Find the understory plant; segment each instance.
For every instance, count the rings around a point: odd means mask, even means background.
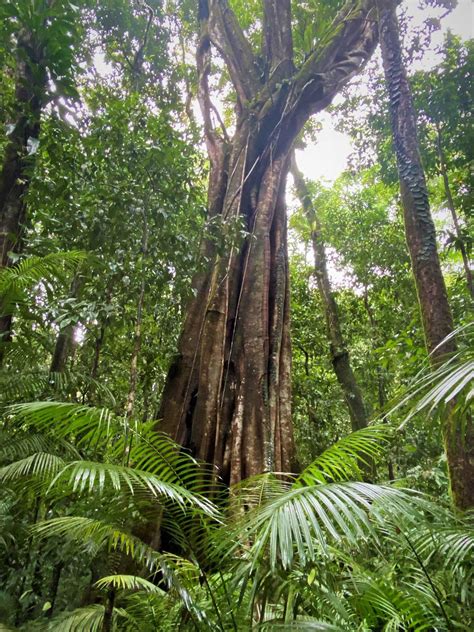
[[[70,403],[46,401],[10,406],[4,413],[0,477],[2,484],[2,592],[0,596],[0,613],[6,629],[74,631],[105,630],[244,630],[249,629],[382,630],[469,630],[472,622],[467,614],[472,607],[474,531],[470,516],[454,516],[447,507],[432,504],[428,498],[398,486],[364,481],[366,463],[384,459],[394,432],[386,425],[371,426],[345,437],[323,453],[298,475],[264,474],[243,482],[229,491],[219,485],[207,466],[198,463],[150,424],[134,423],[108,411]]]

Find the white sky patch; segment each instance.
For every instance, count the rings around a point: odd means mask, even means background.
[[[323,112],[317,116],[317,121],[323,125],[317,136],[317,142],[312,143],[308,142],[305,149],[296,151],[297,164],[307,179],[324,181],[327,185],[333,183],[347,167],[349,157],[353,150],[352,142],[349,136],[336,130],[330,113]],[[458,7],[441,21],[441,29],[433,34],[430,50],[425,53],[422,61],[413,63],[411,70],[426,70],[440,62],[440,57],[434,50],[441,45],[448,30],[465,40],[474,37],[474,0],[458,0]],[[328,271],[333,288],[354,287],[353,271],[342,266],[328,248]],[[413,27],[421,27],[428,14],[418,8],[418,0],[408,0],[404,5],[408,13],[413,16]],[[292,247],[298,253],[305,256],[307,263],[314,265],[314,255],[297,239],[293,239]],[[287,202],[290,213],[298,204],[293,195],[292,190],[293,183],[290,176],[287,189]],[[445,210],[434,209],[435,218],[440,232],[440,223],[450,224]],[[443,9],[433,11],[434,16],[442,15]],[[364,81],[359,83],[358,90],[364,90]],[[341,99],[340,95],[335,99]]]
[[[335,130],[333,119],[329,113],[325,112],[318,116],[318,121],[322,123],[323,128],[318,134],[318,140],[316,144],[311,144],[305,149],[296,151],[297,162],[300,169],[307,178],[312,179],[323,179],[332,182],[342,173],[347,166],[347,160],[352,151],[352,145],[349,136]]]
[[[346,169],[349,157],[353,149],[350,137],[335,130],[333,120],[328,112],[323,112],[317,116],[317,121],[322,123],[323,128],[318,134],[318,143],[309,143],[305,149],[296,152],[298,166],[307,178],[315,180],[324,180],[330,183],[335,181],[340,174]],[[433,34],[431,46],[421,62],[414,62],[412,66],[413,70],[421,69],[426,70],[436,65],[440,59],[434,50],[441,45],[448,30],[464,39],[471,39],[474,35],[474,0],[458,0],[458,6],[447,16],[441,20],[441,29]],[[404,5],[408,12],[413,18],[413,27],[420,27],[428,16],[426,12],[418,8],[419,0],[408,0]],[[443,14],[443,9],[433,10],[433,16],[439,16]],[[291,204],[291,198],[287,201]]]

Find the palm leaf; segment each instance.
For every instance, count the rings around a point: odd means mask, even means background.
[[[16,404],[7,408],[10,427],[30,428],[36,432],[45,433],[59,438],[73,441],[77,448],[90,451],[94,454],[108,452],[108,458],[128,463],[138,470],[152,474],[165,483],[173,483],[185,486],[191,490],[196,490],[200,485],[201,491],[205,490],[205,481],[209,480],[205,470],[197,461],[183,451],[166,435],[156,431],[154,421],[147,424],[137,424],[115,415],[107,408],[97,408],[71,403],[45,401],[20,404]]]
[[[63,466],[51,482],[48,492],[65,490],[67,494],[71,493],[104,494],[106,490],[110,489],[123,495],[129,493],[133,495],[141,494],[147,497],[162,497],[167,498],[183,508],[191,508],[200,510],[210,516],[217,518],[219,513],[212,502],[201,495],[191,492],[184,487],[174,483],[165,481],[153,474],[138,469],[115,464],[90,461],[73,461]]]
[[[166,593],[156,585],[144,578],[132,575],[125,575],[114,575],[103,577],[95,583],[95,586],[101,590],[113,588],[119,590],[141,590],[149,593],[153,593],[161,595],[165,595]]]
[[[361,474],[360,464],[369,464],[374,459],[380,456],[386,451],[393,430],[387,425],[374,425],[354,432],[343,438],[326,450],[309,465],[296,479],[294,486],[299,487],[306,485],[312,485],[334,481],[344,481],[354,478],[360,478]]]
[[[0,296],[2,296],[2,310],[7,314],[13,304],[22,300],[25,290],[32,288],[40,282],[50,286],[55,280],[60,279],[64,280],[66,274],[74,271],[78,265],[84,261],[88,255],[82,251],[48,253],[45,257],[34,256],[27,257],[12,267],[3,268],[0,272]]]
[[[296,556],[304,564],[328,553],[328,543],[344,541],[356,545],[358,541],[370,535],[374,536],[371,520],[384,520],[384,512],[396,511],[405,513],[409,512],[413,501],[411,496],[406,492],[392,488],[364,483],[333,483],[306,487],[298,487],[283,491],[279,496],[251,512],[240,527],[243,540],[253,542],[249,554],[253,566],[257,565],[263,556],[268,555],[273,571],[279,564],[285,569],[290,568]],[[230,551],[234,553],[235,547],[230,546]],[[222,554],[218,546],[217,551]]]
[[[56,455],[43,452],[39,452],[4,466],[0,470],[0,481],[6,483],[27,477],[34,476],[44,478],[48,478],[57,474],[64,466],[64,460]]]
[[[89,606],[66,612],[52,619],[48,625],[47,630],[55,632],[101,632],[103,626],[103,622],[105,609],[103,605],[94,604]],[[127,618],[127,613],[122,609],[114,608],[112,616],[114,630],[118,618]]]

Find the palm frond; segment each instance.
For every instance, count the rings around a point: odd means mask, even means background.
[[[44,452],[39,452],[4,466],[0,470],[0,481],[6,483],[27,477],[34,476],[45,478],[49,478],[56,475],[64,466],[64,460],[56,455]]]
[[[427,411],[429,415],[435,411],[441,412],[454,399],[459,413],[463,414],[474,398],[474,389],[472,385],[474,381],[474,360],[472,338],[474,331],[474,320],[465,325],[456,329],[441,342],[440,346],[453,337],[464,343],[460,350],[453,354],[443,363],[434,370],[430,367],[424,368],[414,379],[412,383],[399,398],[388,412],[387,417],[404,407],[411,406],[400,427],[401,428],[408,423],[418,412]]]
[[[152,575],[160,572],[169,589],[174,591],[179,597],[187,609],[199,620],[206,620],[206,614],[196,604],[192,594],[200,575],[200,570],[196,565],[182,557],[168,553],[162,553],[158,552],[133,535],[125,532],[116,526],[108,524],[103,521],[82,516],[65,516],[44,521],[34,526],[31,531],[39,538],[58,537],[76,541],[82,546],[89,550],[97,551],[104,548],[110,551],[118,551],[125,554],[144,567]]]
[[[272,570],[279,565],[288,570],[296,557],[304,564],[328,553],[328,546],[331,542],[344,541],[354,544],[370,535],[374,535],[371,520],[383,520],[383,511],[408,513],[413,503],[413,499],[407,492],[389,487],[356,482],[297,487],[283,492],[277,497],[250,513],[241,527],[243,540],[253,542],[249,555],[253,565],[257,565],[263,555],[268,555]]]
[[[351,578],[357,588],[358,593],[356,603],[361,616],[373,621],[373,625],[380,621],[384,622],[384,629],[402,630],[409,629],[415,632],[437,629],[445,623],[437,614],[436,601],[429,591],[413,587],[408,591],[390,584],[382,578],[369,577],[365,574],[362,578],[355,575]]]
[[[122,494],[140,495],[157,498],[162,497],[167,498],[183,508],[191,508],[199,510],[217,519],[218,515],[217,509],[212,502],[202,495],[191,492],[185,487],[174,483],[165,481],[153,474],[138,469],[115,464],[90,461],[75,461],[65,464],[51,482],[48,492],[54,491],[59,492],[65,488],[67,495],[71,492],[91,494],[95,493],[104,494],[107,489],[111,489]]]
[[[102,590],[112,588],[119,590],[141,590],[147,593],[152,593],[162,595],[166,594],[163,590],[143,577],[132,575],[113,575],[104,577],[98,580],[95,584],[96,587]]]
[[[7,313],[12,304],[21,300],[25,290],[33,287],[39,283],[50,284],[59,279],[64,279],[65,275],[74,271],[76,267],[86,259],[88,255],[84,251],[51,252],[43,257],[31,256],[24,259],[11,267],[5,268],[0,271],[0,294],[2,298],[2,308]]]
[[[112,431],[119,432],[119,425],[112,412],[105,408],[99,409],[77,404],[61,402],[40,401],[31,403],[17,404],[8,407],[6,411],[9,418],[8,422],[11,427],[31,428],[38,432],[65,439],[74,438],[74,442],[77,447],[93,446],[103,448],[110,440]]]
[[[290,632],[293,630],[298,630],[320,632],[344,632],[343,629],[330,623],[316,620],[309,617],[302,617],[289,623],[283,623],[276,621],[268,621],[261,624],[257,627],[258,630],[262,630],[270,632],[277,630],[283,632]]]
[[[435,553],[441,556],[445,568],[467,564],[469,565],[474,564],[474,527],[462,524],[457,526],[439,526],[427,525],[428,529],[422,529],[420,534],[415,534],[414,539],[414,545],[420,555],[428,559]]]
[[[103,454],[107,452],[109,459],[129,463],[135,470],[150,473],[165,483],[172,483],[182,485],[189,489],[205,491],[204,481],[208,480],[205,468],[173,442],[170,437],[155,430],[153,422],[139,424],[115,415],[108,408],[97,408],[71,403],[46,401],[11,405],[7,410],[10,427],[27,428],[59,438],[72,441],[77,448],[87,450],[93,454]]]
[[[54,632],[102,632],[105,609],[103,605],[94,604],[88,606],[64,613],[52,619],[48,625],[47,630]],[[118,608],[113,608],[112,618],[114,629],[118,618],[127,618],[127,614],[125,610]]]
[[[13,372],[9,370],[0,371],[0,400],[11,403],[20,399],[24,400],[44,397],[46,393],[54,392],[56,397],[60,394],[66,394],[71,392],[84,391],[88,388],[93,387],[95,392],[101,395],[112,407],[116,403],[113,395],[108,387],[99,380],[95,380],[89,376],[66,369],[60,372],[52,372],[42,369],[32,370],[25,369]]]
[[[294,485],[296,487],[321,483],[341,481],[346,481],[352,478],[360,478],[361,474],[360,463],[369,465],[370,461],[380,456],[386,451],[392,431],[388,425],[373,425],[354,432],[343,438],[327,449],[308,466],[297,478]]]
[[[29,434],[19,433],[12,436],[8,433],[4,432],[0,432],[0,463],[7,461],[22,459],[35,453],[44,452],[62,452],[75,458],[80,457],[76,449],[69,443],[64,440],[58,439],[54,440],[50,437],[39,434]]]

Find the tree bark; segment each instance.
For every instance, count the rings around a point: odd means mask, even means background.
[[[9,252],[18,254],[22,248],[22,233],[26,218],[25,198],[31,177],[31,156],[29,156],[29,144],[38,141],[40,129],[40,119],[47,79],[46,70],[42,63],[42,52],[36,43],[33,34],[21,29],[17,38],[17,59],[15,95],[17,107],[17,116],[12,125],[13,129],[9,135],[9,140],[5,149],[0,175],[0,269],[13,264]],[[7,343],[11,338],[11,314],[0,315],[0,340]],[[4,357],[0,346],[0,363]],[[0,296],[0,314],[3,313]]]
[[[446,197],[446,201],[451,214],[455,230],[456,237],[457,237],[465,271],[466,282],[471,298],[474,298],[474,284],[471,270],[470,263],[465,244],[462,238],[462,234],[451,191],[444,151],[442,143],[441,128],[437,122],[436,126],[437,134],[437,147],[440,171],[443,179],[443,183]]]
[[[361,389],[358,384],[350,362],[350,355],[344,340],[341,328],[337,304],[333,294],[328,273],[326,256],[321,224],[302,173],[298,169],[295,158],[293,153],[292,159],[291,170],[297,195],[302,206],[311,228],[311,238],[315,262],[314,272],[318,288],[323,304],[325,315],[327,335],[330,345],[331,360],[336,377],[341,387],[350,417],[353,431],[366,427],[368,422],[366,410]]]
[[[176,359],[170,368],[162,399],[160,428],[168,431],[178,442],[192,449],[196,456],[214,465],[217,473],[229,484],[268,470],[291,471],[294,467],[290,398],[290,371],[289,300],[286,219],[284,196],[289,154],[293,141],[310,115],[326,107],[338,91],[365,63],[376,45],[376,29],[372,20],[366,20],[374,4],[370,1],[349,1],[335,20],[333,37],[325,48],[314,51],[300,69],[295,69],[292,58],[290,2],[265,1],[264,18],[266,72],[263,78],[256,72],[257,64],[252,51],[233,13],[224,0],[200,0],[201,35],[197,53],[198,91],[211,167],[208,194],[208,215],[225,226],[242,221],[248,235],[243,244],[232,243],[223,251],[210,241],[203,243],[203,251],[210,262],[209,269],[194,279],[195,297],[189,305]],[[235,89],[237,120],[233,138],[214,127],[212,118],[214,110],[207,80],[210,72],[211,45],[219,51],[225,62]]]
[[[377,0],[380,43],[386,82],[388,91],[393,140],[397,159],[406,235],[419,301],[427,347],[432,364],[436,367],[446,354],[452,354],[456,349],[454,337],[447,338],[453,331],[453,322],[437,250],[435,229],[430,209],[424,171],[421,162],[417,138],[415,112],[410,89],[402,58],[396,7],[394,0]],[[455,418],[454,403],[450,408],[443,427],[443,432],[452,494],[455,504],[464,509],[474,506],[474,429],[471,417],[463,423]]]

